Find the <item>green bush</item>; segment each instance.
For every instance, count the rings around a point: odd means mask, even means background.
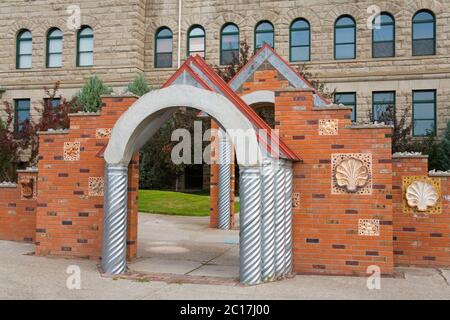
[[[437,144],[433,153],[430,157],[432,161],[432,165],[433,169],[439,170],[446,171],[450,170],[450,120],[447,124],[446,132],[442,140]]]
[[[130,92],[140,97],[147,93],[151,90],[149,85],[145,78],[141,73],[140,75],[136,76],[134,80],[130,83],[129,84],[127,88],[129,92]]]
[[[111,87],[104,85],[100,78],[97,77],[97,75],[93,75],[86,83],[82,89],[76,94],[77,103],[80,107],[82,111],[87,112],[96,112],[100,110],[101,104],[101,96],[109,94],[113,91]]]

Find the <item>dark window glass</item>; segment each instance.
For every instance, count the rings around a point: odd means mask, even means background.
[[[190,29],[188,39],[188,55],[199,55],[204,58],[205,56],[205,32],[202,26],[195,26]]]
[[[343,105],[348,107],[352,107],[352,110],[351,119],[354,123],[356,120],[356,95],[355,91],[350,93],[336,93],[334,96],[334,103],[337,104],[343,104]]]
[[[221,50],[220,63],[223,65],[227,65],[239,60],[239,30],[237,26],[233,24],[228,24],[222,29],[221,36]]]
[[[55,98],[49,99],[51,98],[45,98],[44,101],[46,104],[50,102],[53,108],[57,108],[60,104],[61,102],[61,98]]]
[[[386,13],[382,13],[379,18],[380,20],[380,26],[378,27],[374,26],[373,33],[373,58],[391,57],[395,57],[395,22],[394,18],[390,15]],[[373,23],[375,24],[376,19]]]
[[[94,36],[93,31],[89,26],[83,26],[78,33],[77,48],[77,66],[93,66],[94,50]]]
[[[22,130],[23,124],[24,122],[29,120],[30,118],[30,99],[16,99],[15,102],[15,128],[14,128],[16,132],[20,132]]]
[[[310,61],[310,25],[306,20],[302,19],[298,19],[292,23],[290,30],[290,61]]]
[[[17,50],[16,65],[17,69],[28,69],[32,67],[32,33],[28,30],[24,30],[18,33],[17,40]]]
[[[338,18],[335,24],[335,48],[334,52],[336,60],[349,59],[356,59],[356,26],[355,22],[353,18],[346,16]]]
[[[412,54],[415,56],[430,55],[434,55],[436,46],[436,40],[435,36],[436,24],[435,18],[433,14],[427,11],[419,11],[413,18],[412,34],[413,42],[412,46],[413,50]]]
[[[156,37],[155,60],[155,68],[165,68],[172,67],[172,63],[173,41],[173,35],[171,30],[167,27],[163,27],[157,32]]]
[[[436,129],[436,90],[428,90],[426,91],[413,91],[413,135],[418,136],[435,135]]]
[[[48,32],[47,39],[47,55],[46,66],[49,68],[56,68],[62,66],[62,61],[63,39],[63,35],[61,29],[53,29]]]
[[[395,120],[395,114],[396,96],[395,92],[391,91],[389,92],[374,92],[372,99],[372,109],[373,121],[381,122],[385,122],[387,124],[393,124]]]
[[[274,29],[273,25],[269,22],[263,21],[258,24],[255,29],[255,50],[257,50],[263,46],[266,42],[270,47],[274,48]]]

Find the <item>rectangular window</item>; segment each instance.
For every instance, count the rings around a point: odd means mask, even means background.
[[[436,131],[436,90],[418,90],[413,92],[413,136],[420,136],[435,135]]]
[[[351,119],[354,123],[356,120],[356,106],[357,104],[356,99],[356,95],[355,91],[350,93],[336,93],[334,97],[334,103],[337,104],[343,104],[343,105],[348,107],[352,107],[352,110]]]
[[[20,132],[22,130],[23,124],[26,121],[30,119],[30,99],[17,99],[13,102],[15,102],[15,115],[14,128],[16,132]]]
[[[390,91],[386,92],[373,92],[372,99],[372,115],[373,121],[379,122],[383,122],[387,124],[393,124],[395,120],[396,93],[395,91]]]
[[[61,102],[61,98],[54,98],[52,99],[48,98],[44,98],[44,101],[47,105],[48,101],[49,103],[50,101],[53,108],[57,108],[60,104]]]

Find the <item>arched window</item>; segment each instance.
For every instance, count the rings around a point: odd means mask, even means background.
[[[48,31],[47,36],[47,46],[46,63],[46,67],[51,68],[56,68],[62,66],[62,59],[63,39],[63,35],[61,30],[57,28],[53,28]]]
[[[28,30],[23,30],[18,33],[17,38],[17,42],[16,65],[16,69],[27,69],[32,67],[32,33]]]
[[[234,24],[230,23],[223,26],[221,33],[221,46],[220,65],[227,65],[239,60],[239,28]]]
[[[381,13],[378,19],[379,19],[380,25],[378,26],[375,25],[377,18],[375,18],[373,23],[372,40],[372,54],[374,58],[393,57],[395,56],[395,20],[390,14],[386,13]]]
[[[413,18],[412,29],[412,38],[413,42],[412,47],[412,52],[413,56],[431,55],[435,55],[436,49],[436,22],[434,14],[430,11],[422,10],[415,14]]]
[[[173,38],[172,32],[168,27],[159,28],[156,34],[155,47],[155,68],[168,68],[172,67]]]
[[[272,24],[267,21],[263,21],[258,23],[255,29],[255,51],[262,47],[265,43],[266,43],[273,48],[274,48],[274,28]]]
[[[290,31],[290,61],[310,61],[310,25],[308,21],[304,19],[297,19],[291,24]]]
[[[83,26],[79,31],[77,37],[77,66],[93,66],[94,52],[94,34],[92,29],[88,26]]]
[[[195,55],[195,54],[199,55],[204,58],[205,56],[205,32],[203,28],[203,27],[197,25],[191,27],[188,33],[188,55]]]
[[[342,16],[336,20],[335,27],[335,40],[334,56],[336,60],[351,59],[356,59],[356,24],[354,19],[350,16]]]

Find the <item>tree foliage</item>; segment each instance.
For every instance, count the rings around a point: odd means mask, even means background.
[[[151,90],[149,85],[147,81],[143,75],[141,74],[140,74],[136,76],[132,82],[128,84],[127,90],[132,93],[139,97],[142,96],[147,93]]]
[[[227,83],[239,72],[241,68],[247,64],[251,56],[250,47],[246,41],[240,41],[239,50],[239,56],[234,56],[231,64],[224,67],[214,66],[214,68],[218,75]]]
[[[87,112],[96,112],[100,110],[101,104],[101,96],[109,94],[113,91],[111,87],[104,85],[101,79],[96,75],[94,75],[88,79],[88,80],[81,90],[76,94],[76,101],[77,105],[82,111]]]

